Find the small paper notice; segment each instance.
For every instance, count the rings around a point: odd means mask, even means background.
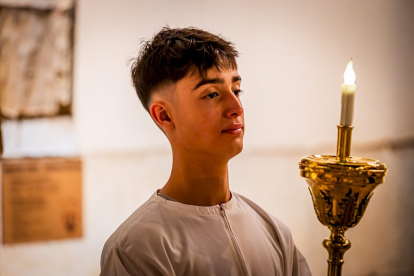
[[[2,194],[3,216],[3,243],[7,244],[61,239],[78,237],[82,237],[82,164],[80,158],[27,158],[23,159],[2,159]]]

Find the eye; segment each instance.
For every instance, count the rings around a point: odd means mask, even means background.
[[[234,94],[237,96],[241,95],[239,94],[243,92],[242,90],[234,90]]]
[[[216,92],[211,92],[213,93],[209,93],[205,98],[207,98],[208,96],[208,98],[212,99],[218,96],[218,93]]]

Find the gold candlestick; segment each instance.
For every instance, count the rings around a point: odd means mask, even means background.
[[[340,276],[342,267],[344,254],[351,246],[350,241],[345,238],[345,232],[348,228],[353,227],[360,221],[376,186],[384,181],[387,169],[385,164],[377,160],[350,156],[351,142],[352,132],[353,126],[346,126],[338,125],[338,134],[337,155],[311,155],[303,157],[299,163],[300,171],[300,175],[305,178],[308,183],[314,206],[315,211],[319,221],[330,229],[332,235],[323,241],[323,245],[327,250],[329,254],[328,265],[328,276]]]

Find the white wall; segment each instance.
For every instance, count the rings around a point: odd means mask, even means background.
[[[6,156],[31,155],[68,155],[80,153],[84,161],[84,239],[0,247],[0,275],[98,275],[101,248],[106,240],[119,224],[168,179],[171,159],[168,142],[143,109],[131,85],[127,63],[138,52],[140,39],[150,37],[163,26],[196,26],[225,36],[235,43],[240,53],[239,71],[243,79],[243,100],[247,128],[244,152],[230,163],[231,188],[255,201],[289,225],[298,246],[307,259],[314,275],[325,275],[327,254],[320,243],[329,233],[317,220],[305,181],[300,178],[297,163],[304,154],[335,154],[336,126],[339,122],[342,74],[350,57],[354,58],[357,88],[354,133],[355,155],[381,159],[390,167],[386,183],[377,188],[362,222],[346,233],[353,246],[345,255],[344,275],[413,275],[414,269],[411,259],[414,255],[413,243],[414,220],[410,212],[414,207],[410,197],[413,192],[414,149],[409,146],[398,150],[382,149],[364,150],[364,146],[383,141],[385,146],[390,141],[414,137],[414,1],[404,1],[261,1],[117,1],[78,0],[76,18],[74,119],[37,120],[20,124],[9,122],[4,125]],[[54,126],[56,122],[63,127],[59,130]]]
[[[414,135],[414,115],[411,106],[414,101],[414,64],[413,3],[409,1],[327,1],[167,1],[108,1],[104,6],[98,0],[80,1],[77,15],[76,78],[75,118],[83,152],[147,150],[149,146],[167,146],[167,141],[145,114],[131,85],[127,60],[138,52],[140,39],[150,37],[163,26],[196,26],[225,35],[235,43],[241,54],[239,64],[245,92],[243,101],[246,109],[246,147],[312,145],[334,141],[339,120],[341,89],[344,69],[350,57],[354,58],[357,77],[357,88],[355,118],[355,139],[362,141],[403,137]]]

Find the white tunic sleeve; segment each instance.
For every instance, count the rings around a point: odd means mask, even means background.
[[[311,273],[307,263],[305,259],[299,250],[298,250],[295,245],[294,252],[294,259],[293,265],[292,276],[311,276]]]
[[[145,275],[144,273],[138,266],[130,257],[130,256],[121,249],[117,247],[113,247],[107,251],[105,256],[102,254],[101,265],[101,276],[126,276]]]

